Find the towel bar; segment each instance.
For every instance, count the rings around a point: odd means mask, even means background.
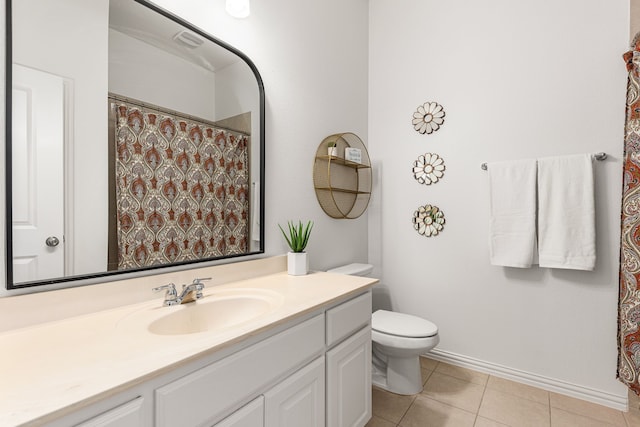
[[[604,152],[601,152],[593,154],[593,158],[596,160],[601,161],[606,159],[607,158],[607,154]],[[487,163],[482,163],[481,165],[481,169],[483,170],[487,170],[489,168],[488,167]]]

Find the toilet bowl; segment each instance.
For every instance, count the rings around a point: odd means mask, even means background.
[[[423,388],[419,356],[433,349],[439,343],[438,329],[434,323],[416,316],[383,310],[377,310],[372,315],[372,341],[373,359],[372,382],[377,386],[398,394],[408,395],[420,393]]]
[[[439,342],[438,330],[436,325],[429,321],[416,316],[385,310],[376,310],[372,315],[371,323],[372,331],[372,381],[374,385],[397,394],[409,395],[421,392],[423,387],[421,373],[419,356],[433,349]],[[351,264],[329,270],[329,272],[362,276],[369,274],[374,268],[369,264]]]

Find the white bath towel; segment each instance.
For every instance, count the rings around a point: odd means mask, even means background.
[[[540,267],[586,270],[594,270],[596,257],[595,234],[595,210],[592,159],[590,154],[538,159],[538,233],[539,263]]]
[[[524,268],[530,268],[533,262],[536,244],[536,231],[535,227],[536,211],[536,160],[517,160],[505,162],[494,162],[488,164],[490,195],[490,260],[493,265]]]

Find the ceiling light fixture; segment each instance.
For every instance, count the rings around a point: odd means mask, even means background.
[[[245,18],[249,16],[250,12],[250,0],[226,0],[226,12],[233,17],[238,18]]]

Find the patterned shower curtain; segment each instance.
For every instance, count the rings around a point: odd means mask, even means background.
[[[118,269],[134,268],[242,253],[247,252],[249,203],[248,182],[248,137],[243,134],[217,128],[213,125],[172,114],[140,107],[134,104],[117,101],[116,105],[115,160]]]
[[[640,395],[640,233],[640,66],[640,44],[637,36],[633,44],[634,48],[624,55],[628,72],[628,77],[624,147],[623,194],[622,206],[621,253],[619,295],[618,328],[618,378],[637,394]]]

